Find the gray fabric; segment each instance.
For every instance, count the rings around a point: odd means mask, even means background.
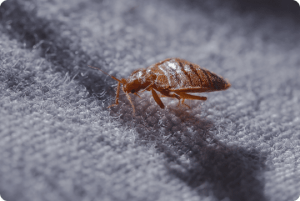
[[[300,194],[300,91],[299,24],[286,9],[278,14],[278,7],[242,5],[236,1],[179,1],[134,1],[110,0],[96,1],[40,0],[22,1],[8,0],[0,6],[0,154],[0,194],[6,201],[21,200],[57,200],[85,200],[200,200],[215,201],[264,200],[281,201],[296,200]],[[141,98],[131,96],[136,107],[136,115],[132,116],[132,107],[122,92],[119,106],[107,109],[114,101],[116,81],[98,71],[91,69],[88,65],[96,66],[119,78],[126,78],[136,69],[148,66],[169,57],[179,57],[197,64],[228,79],[233,86],[226,91],[200,94],[208,97],[208,101],[185,101],[191,108],[177,107],[178,100],[162,98],[166,106],[165,110],[160,109],[148,92],[141,94]]]

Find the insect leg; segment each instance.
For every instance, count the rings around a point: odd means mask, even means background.
[[[135,108],[130,96],[128,93],[125,93],[129,101],[132,106],[133,110],[133,115],[135,115]]]
[[[135,108],[133,103],[129,94],[125,92],[124,88],[124,84],[122,87],[123,92],[127,95],[126,96],[130,103],[133,109],[133,115],[135,115]]]
[[[176,92],[174,93],[180,92],[184,92],[184,93],[188,92],[192,93],[201,92],[209,92],[214,91],[208,88],[198,87],[192,87],[194,88],[189,88],[173,89],[169,89],[170,92]]]
[[[184,103],[185,99],[180,99],[177,105],[178,108],[180,105],[180,101],[181,103],[181,104],[189,108],[190,110],[190,106]]]
[[[141,93],[142,93],[147,90],[150,91],[151,88],[154,84],[153,83],[151,84],[145,88],[145,89],[140,92]]]
[[[164,98],[165,97],[177,98],[179,101],[178,106],[180,103],[180,98],[181,100],[180,96],[177,96],[179,95],[172,93],[171,95],[169,91],[165,91],[161,90],[163,91],[159,91],[162,95],[163,93]]]
[[[203,101],[207,100],[207,97],[196,96],[188,94],[184,92],[176,92],[176,94],[178,94],[182,100],[182,104],[188,107],[189,108],[191,107],[189,106],[188,105],[184,103],[185,99],[199,100],[203,100]]]
[[[173,93],[171,94],[167,91],[159,91],[163,96],[164,97],[178,98],[176,99],[180,100],[180,96],[178,96],[178,95]]]
[[[203,101],[207,100],[207,97],[197,96],[188,94],[184,92],[177,92],[175,93],[179,95],[181,99],[186,99],[199,100],[203,100]]]
[[[181,104],[189,108],[190,110],[190,106],[184,103],[185,99],[182,99],[181,103],[183,103]],[[178,105],[179,107],[179,104]]]
[[[108,108],[116,106],[119,104],[118,99],[119,101],[119,96],[121,83],[119,81],[118,83],[116,95],[115,104],[110,105]]]
[[[163,103],[156,92],[156,91],[152,88],[151,87],[152,95],[157,104],[163,109],[165,108],[163,107],[165,107]]]
[[[167,96],[160,94],[157,95],[161,98],[166,97],[167,97]]]

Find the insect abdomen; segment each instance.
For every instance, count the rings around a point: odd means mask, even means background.
[[[202,83],[201,87],[206,88],[208,88],[212,90],[213,91],[222,90],[226,89],[226,85],[228,85],[228,84],[225,80],[214,73],[211,72],[205,69],[199,68],[199,70],[197,71],[199,75],[200,78],[201,76],[201,83]]]
[[[227,81],[215,74],[205,69],[200,68],[198,65],[194,64],[182,59],[176,58],[167,59],[159,63],[151,68],[151,71],[155,73],[157,76],[156,82],[161,86],[165,88],[179,89],[186,88],[205,88],[209,91],[214,91],[227,89],[231,85]]]

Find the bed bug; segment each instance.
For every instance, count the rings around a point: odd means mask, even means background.
[[[122,89],[126,95],[133,109],[133,114],[135,114],[135,107],[129,95],[129,93],[139,96],[137,92],[151,91],[153,97],[156,102],[162,109],[165,107],[160,97],[169,97],[178,99],[179,101],[178,105],[182,104],[190,108],[189,106],[184,103],[185,99],[200,100],[206,101],[208,99],[205,97],[188,94],[191,93],[208,92],[219,91],[228,89],[231,85],[229,81],[203,68],[186,60],[178,58],[169,58],[148,67],[136,70],[131,74],[129,78],[125,79],[124,78],[120,79],[108,74],[100,69],[90,66],[89,67],[97,69],[108,75],[112,78],[118,81],[115,103],[109,106],[110,107],[118,105],[121,85],[122,85]],[[157,95],[158,91],[161,95]]]

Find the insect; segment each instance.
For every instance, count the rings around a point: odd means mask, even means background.
[[[90,66],[89,67],[100,70],[101,71],[117,81],[118,83],[116,94],[115,104],[110,105],[109,108],[119,104],[119,97],[121,85],[122,85],[122,89],[126,95],[133,109],[133,114],[135,114],[135,108],[130,96],[129,97],[129,92],[139,97],[138,92],[151,91],[153,97],[156,102],[162,109],[165,107],[160,97],[169,97],[178,99],[179,101],[178,105],[182,104],[190,108],[187,104],[184,103],[185,99],[200,100],[206,101],[208,99],[205,97],[192,95],[188,93],[208,92],[225,90],[229,88],[231,85],[229,81],[203,68],[186,60],[178,58],[169,58],[148,67],[136,70],[131,74],[129,78],[125,79],[124,78],[120,79],[108,74],[100,69]],[[158,91],[161,95],[157,95]]]

